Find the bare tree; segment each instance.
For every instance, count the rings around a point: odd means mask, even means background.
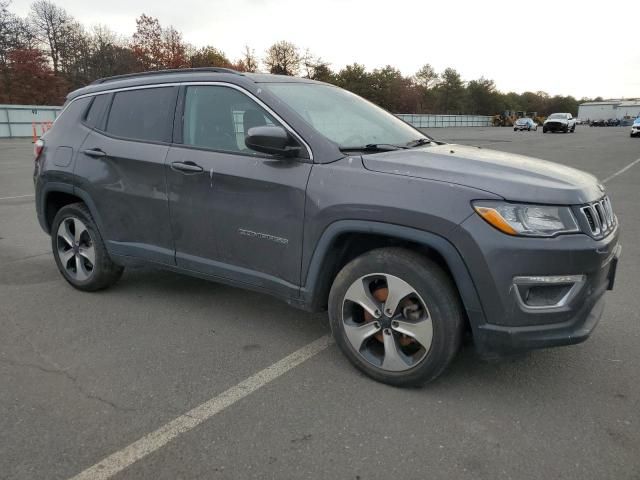
[[[306,78],[328,82],[332,80],[333,75],[334,75],[330,68],[330,63],[325,61],[320,57],[315,56],[307,49],[302,57],[301,62],[304,68]]]
[[[31,6],[31,21],[34,32],[40,41],[47,46],[49,56],[52,62],[54,74],[58,74],[60,67],[60,58],[63,47],[65,31],[72,22],[72,17],[62,8],[47,0],[36,0]]]
[[[243,70],[247,72],[256,72],[258,69],[258,61],[255,55],[255,51],[247,45],[245,45],[241,60],[239,62]]]
[[[264,62],[271,74],[277,74],[293,76],[299,73],[301,58],[298,48],[293,43],[285,41],[281,41],[272,45],[266,52],[266,56]]]
[[[10,0],[0,0],[0,67],[6,66],[10,52],[16,49],[30,49],[35,48],[35,38],[27,22],[16,15],[10,12],[8,8],[10,4]]]
[[[80,87],[92,80],[90,76],[91,42],[90,37],[80,23],[74,20],[67,23],[62,29],[63,37],[60,43],[59,68],[59,72],[68,80],[72,87]]]

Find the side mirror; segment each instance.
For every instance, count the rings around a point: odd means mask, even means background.
[[[275,155],[279,155],[287,157],[293,157],[297,155],[301,148],[290,136],[288,132],[283,127],[275,126],[260,126],[250,128],[246,134],[245,139],[245,145],[251,149],[260,152]]]

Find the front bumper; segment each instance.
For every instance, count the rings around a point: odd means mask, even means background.
[[[548,122],[543,125],[544,129],[552,131],[563,131],[568,129],[569,128],[568,124],[559,122]]]
[[[631,136],[640,136],[640,127],[632,127],[630,133]]]
[[[596,240],[584,234],[562,235],[555,238],[529,238],[508,236],[494,229],[475,214],[465,221],[458,230],[457,246],[466,262],[477,291],[483,311],[484,321],[471,325],[477,349],[484,354],[507,353],[554,346],[574,344],[586,340],[598,322],[604,307],[604,293],[613,287],[616,268],[621,250],[618,240],[618,227],[604,239]],[[533,276],[580,276],[583,280],[577,291],[561,304],[542,308],[531,308],[524,305],[514,279]]]

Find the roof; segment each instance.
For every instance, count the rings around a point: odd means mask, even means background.
[[[610,101],[594,102],[587,102],[579,104],[579,106],[590,106],[609,105],[617,105],[621,102],[618,100],[614,101]]]
[[[257,73],[246,73],[224,68],[210,67],[203,68],[178,69],[142,72],[98,79],[89,85],[76,90],[68,94],[67,101],[82,95],[121,88],[168,83],[225,81],[240,85],[283,82],[292,83],[322,83],[310,79],[281,75]]]
[[[624,101],[626,102],[622,102],[617,106],[620,107],[640,107],[640,101]]]
[[[578,106],[592,106],[605,105],[628,106],[632,105],[635,106],[640,104],[640,100],[636,99],[631,99],[627,100],[621,99],[611,99],[603,101],[595,102],[588,102],[582,103]]]

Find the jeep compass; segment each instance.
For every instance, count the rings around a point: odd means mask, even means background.
[[[605,291],[613,286],[620,248],[618,222],[604,188],[591,174],[526,156],[438,142],[364,99],[334,86],[305,79],[208,68],[141,73],[101,79],[69,94],[61,116],[35,145],[35,181],[37,214],[43,230],[50,235],[54,259],[63,278],[78,290],[95,291],[114,284],[127,266],[144,263],[186,274],[271,294],[309,312],[326,309],[337,345],[357,368],[378,381],[401,386],[427,383],[442,373],[457,352],[465,332],[469,332],[479,353],[487,356],[583,342],[593,330],[603,311]]]

